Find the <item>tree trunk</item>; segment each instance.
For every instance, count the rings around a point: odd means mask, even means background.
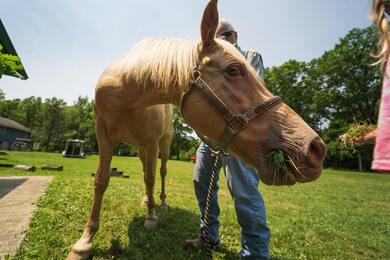
[[[359,172],[362,172],[363,170],[362,159],[360,151],[358,154],[358,160],[359,168]]]

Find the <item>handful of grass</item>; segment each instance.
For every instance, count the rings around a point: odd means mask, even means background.
[[[298,173],[302,176],[304,177],[304,176],[299,170],[290,156],[282,151],[278,149],[271,151],[269,155],[267,156],[267,160],[271,166],[273,173],[273,183],[274,185],[278,176],[287,178],[286,179],[286,183],[287,183],[287,179],[292,172],[294,172]]]
[[[376,126],[369,123],[369,122],[365,121],[363,122],[359,122],[352,124],[346,133],[339,138],[344,142],[345,147],[350,147],[353,149],[360,143],[356,142],[358,140],[376,129]]]

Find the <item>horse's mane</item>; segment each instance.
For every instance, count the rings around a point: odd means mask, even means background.
[[[161,38],[148,38],[135,45],[132,49],[125,57],[122,64],[122,72],[128,77],[130,77],[138,82],[141,86],[151,82],[160,88],[167,89],[171,86],[176,84],[183,85],[187,84],[192,74],[192,70],[196,65],[198,61],[198,44],[179,39]]]

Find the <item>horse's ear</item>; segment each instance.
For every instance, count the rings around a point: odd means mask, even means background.
[[[201,26],[202,48],[206,48],[214,44],[215,40],[215,35],[218,25],[219,19],[218,14],[218,10],[217,6],[218,0],[210,0],[204,11]]]

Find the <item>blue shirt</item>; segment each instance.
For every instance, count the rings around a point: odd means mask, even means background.
[[[241,47],[236,46],[236,47],[242,54],[255,70],[260,79],[264,81],[264,68],[262,56],[257,52],[252,50],[247,51],[243,51],[239,48]]]

